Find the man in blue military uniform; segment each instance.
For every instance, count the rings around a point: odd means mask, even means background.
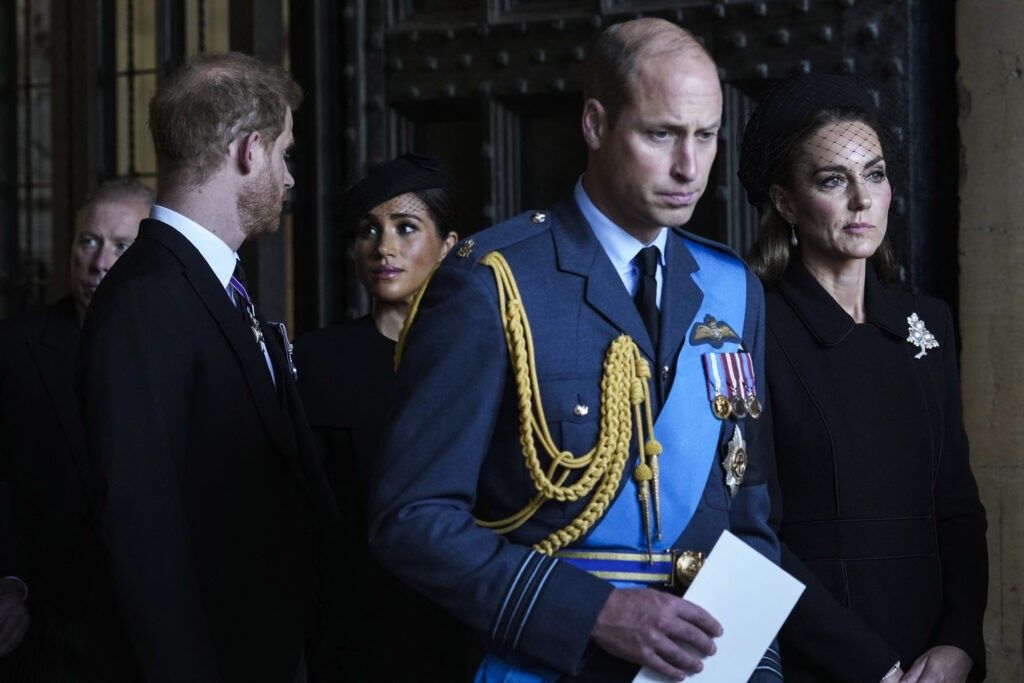
[[[532,211],[466,239],[440,267],[410,316],[395,394],[398,403],[384,443],[372,495],[371,545],[386,566],[472,627],[486,650],[476,669],[476,681],[630,681],[641,664],[678,680],[700,670],[722,628],[711,615],[677,595],[725,528],[776,561],[778,544],[767,522],[769,505],[764,476],[772,452],[756,392],[764,342],[763,299],[759,283],[729,250],[679,230],[706,187],[716,148],[723,99],[714,62],[690,34],[665,20],[642,19],[610,27],[597,39],[585,69],[582,127],[589,153],[587,169],[571,196],[548,211]],[[781,679],[778,653],[770,648],[752,680]]]

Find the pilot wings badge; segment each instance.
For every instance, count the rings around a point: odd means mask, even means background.
[[[696,323],[692,329],[690,337],[690,344],[694,346],[701,344],[709,344],[716,349],[721,348],[725,342],[734,342],[739,343],[741,339],[729,324],[723,321],[718,321],[711,315],[706,315],[703,322]]]

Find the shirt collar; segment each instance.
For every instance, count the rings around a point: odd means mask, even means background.
[[[589,224],[595,236],[607,254],[616,270],[620,275],[633,272],[633,260],[641,250],[647,246],[655,246],[659,247],[661,267],[665,267],[665,252],[668,230],[663,227],[651,244],[645,244],[628,233],[609,219],[591,200],[584,189],[581,176],[575,187],[574,198],[584,217]]]
[[[855,321],[822,286],[798,259],[792,259],[778,286],[779,293],[787,300],[810,331],[823,345],[832,346],[841,343],[855,327]],[[906,336],[906,314],[901,312],[891,293],[879,280],[871,261],[866,264],[865,285],[865,310],[866,322],[899,337]]]
[[[227,288],[230,279],[233,274],[238,259],[238,255],[225,242],[208,230],[185,216],[164,206],[154,204],[151,209],[150,218],[161,222],[173,228],[183,235],[200,253],[224,288]]]

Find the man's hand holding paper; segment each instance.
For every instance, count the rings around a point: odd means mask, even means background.
[[[714,652],[696,650],[704,655],[701,668],[668,675],[664,668],[646,664],[633,683],[659,683],[669,680],[681,680],[680,675],[686,675],[688,681],[703,683],[735,683],[748,680],[805,588],[802,584],[726,530],[719,539],[700,572],[686,593],[686,600],[677,600],[703,609],[710,618],[721,626],[720,636],[714,641]]]
[[[592,637],[595,642],[611,654],[643,665],[676,680],[699,671],[703,668],[702,657],[713,655],[717,649],[712,639],[722,634],[722,626],[702,608],[688,601],[670,594],[650,589],[618,589],[613,592],[598,617]]]

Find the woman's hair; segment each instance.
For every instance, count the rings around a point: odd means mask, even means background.
[[[825,126],[846,122],[857,122],[866,125],[878,136],[887,164],[890,160],[891,141],[874,117],[863,111],[848,107],[836,107],[820,110],[809,117],[782,140],[775,141],[775,152],[760,179],[764,190],[775,184],[791,190],[794,186],[796,164],[801,152],[809,140]],[[779,214],[768,192],[764,192],[760,208],[761,214],[759,236],[747,255],[748,264],[766,287],[770,287],[779,281],[785,272],[795,251],[799,249],[790,243],[790,224]],[[879,278],[886,283],[898,279],[893,249],[887,233],[870,260]]]
[[[414,194],[423,202],[435,224],[436,229],[441,240],[445,240],[450,232],[457,232],[457,212],[453,194],[450,188],[439,187],[415,191]]]

